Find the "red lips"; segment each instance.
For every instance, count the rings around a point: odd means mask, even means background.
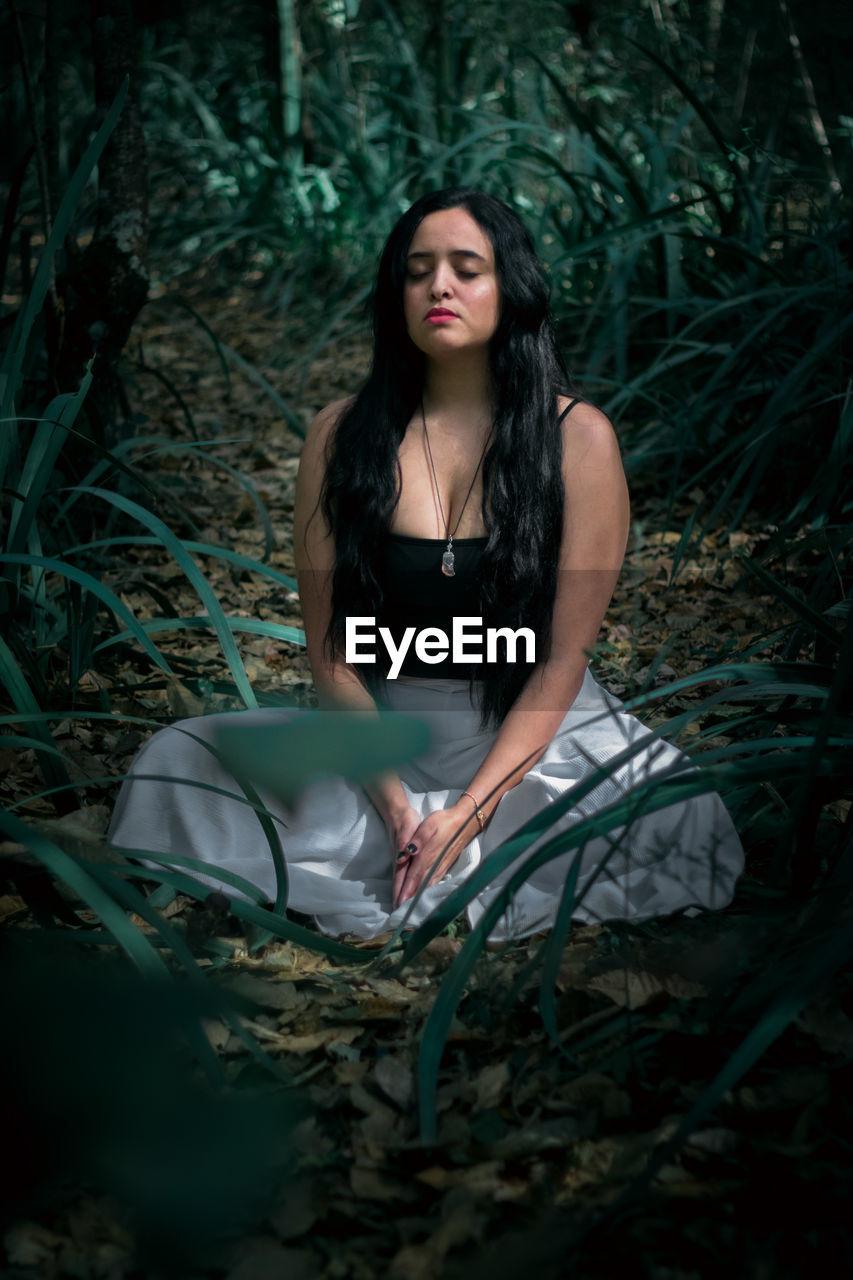
[[[444,317],[449,317],[456,318],[457,313],[449,309],[441,307],[434,307],[429,310],[426,315],[425,319]]]

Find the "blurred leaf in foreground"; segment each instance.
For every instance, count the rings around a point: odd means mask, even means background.
[[[55,1203],[65,1185],[85,1182],[109,1194],[133,1225],[140,1249],[164,1265],[176,1266],[229,1242],[260,1221],[272,1195],[280,1191],[291,1131],[302,1116],[294,1099],[268,1090],[262,1095],[214,1089],[197,1075],[186,1050],[183,1029],[188,1019],[217,1015],[217,996],[202,997],[173,983],[147,981],[111,956],[69,953],[68,945],[49,946],[40,939],[5,941],[0,957],[6,977],[0,989],[0,1018],[5,1046],[0,1074],[7,1107],[0,1198],[6,1223]]]
[[[305,786],[319,777],[341,775],[359,782],[422,753],[428,745],[428,730],[419,720],[395,714],[361,715],[350,712],[323,712],[298,715],[289,723],[245,726],[237,716],[232,723],[226,721],[218,731],[217,742],[228,765],[251,778],[256,789],[272,791],[290,804]]]

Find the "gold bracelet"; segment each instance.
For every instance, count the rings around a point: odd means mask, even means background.
[[[462,795],[471,799],[474,804],[475,808],[474,812],[479,824],[480,831],[483,832],[486,824],[486,817],[474,796],[467,790],[462,792]]]

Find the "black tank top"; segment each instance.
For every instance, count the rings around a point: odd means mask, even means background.
[[[383,604],[376,622],[376,652],[378,668],[387,671],[391,661],[377,631],[380,626],[388,628],[398,647],[407,628],[415,627],[415,635],[427,628],[439,628],[451,642],[451,650],[441,662],[427,663],[417,655],[413,638],[399,671],[401,675],[425,678],[488,679],[495,669],[487,664],[456,663],[452,661],[453,618],[480,617],[480,562],[488,540],[486,536],[453,540],[455,576],[449,579],[441,571],[441,559],[447,545],[447,539],[430,539],[387,532],[383,540],[376,571],[383,595]],[[574,397],[559,416],[560,423],[579,400]],[[468,651],[477,651],[476,640],[468,642]],[[469,627],[469,635],[474,637],[477,628]]]
[[[377,573],[383,594],[383,604],[376,625],[389,628],[398,646],[408,627],[415,627],[415,635],[427,628],[438,628],[447,635],[452,649],[441,662],[427,664],[417,656],[413,638],[399,674],[416,677],[465,679],[481,675],[476,665],[452,662],[453,617],[480,617],[480,563],[488,537],[454,539],[455,577],[449,578],[441,572],[441,560],[448,540],[415,537],[388,532],[383,542]],[[387,671],[389,663],[387,651],[378,639],[376,648],[378,665]],[[473,640],[468,649],[477,649]],[[477,629],[469,627],[472,637]]]

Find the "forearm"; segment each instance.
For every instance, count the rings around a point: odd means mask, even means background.
[[[315,688],[322,709],[340,711],[351,711],[368,716],[378,716],[376,703],[354,669],[344,663],[330,663],[316,659],[312,664]],[[394,822],[396,816],[408,809],[409,801],[398,775],[393,771],[389,770],[362,782],[365,791],[386,824]]]
[[[542,755],[553,738],[580,688],[586,671],[586,658],[570,665],[548,661],[535,670],[503,721],[495,740],[484,761],[465,788],[475,800],[487,819],[493,814],[501,798],[518,783]],[[459,807],[473,810],[472,801],[463,796]]]
[[[424,883],[434,883],[448,872],[464,849],[481,829],[480,812],[488,822],[502,796],[521,779],[552,739],[581,684],[587,661],[583,658],[569,666],[552,663],[534,671],[503,723],[484,762],[465,787],[466,793],[455,804],[426,816],[412,836],[414,853],[396,867],[394,906],[409,900]]]
[[[330,662],[315,655],[309,645],[309,660],[320,707],[325,710],[362,712],[366,715],[378,715],[376,702],[354,668],[343,662]]]
[[[579,692],[587,670],[589,654],[593,648],[618,576],[618,567],[599,569],[564,569],[560,571],[554,609],[553,631],[550,655],[531,675],[501,725],[493,746],[467,787],[486,815],[490,816],[504,794],[519,782],[545,751]]]

